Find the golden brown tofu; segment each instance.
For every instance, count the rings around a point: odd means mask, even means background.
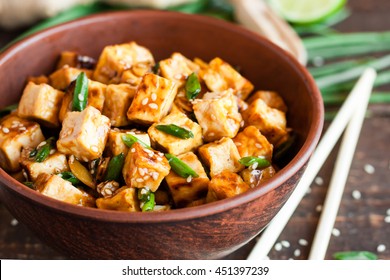
[[[61,52],[59,60],[57,64],[57,69],[59,69],[67,65],[70,67],[76,68],[87,69],[92,69],[94,68],[96,64],[96,60],[91,57],[87,56],[79,55],[78,53],[69,51],[64,51],[62,52]]]
[[[243,170],[240,174],[244,181],[252,188],[258,187],[261,183],[266,181],[273,177],[274,176],[276,172],[273,166],[269,166],[269,167],[259,170],[261,169],[255,169],[247,168]]]
[[[49,77],[50,81],[50,85],[56,89],[60,90],[64,90],[69,86],[72,81],[76,80],[77,76],[82,72],[86,72],[85,73],[88,78],[92,78],[92,72],[91,70],[81,69],[70,67],[66,65],[65,66],[59,69],[52,73]]]
[[[122,84],[114,85],[116,84],[111,84],[107,86],[103,114],[109,118],[112,126],[117,127],[125,126],[130,123],[127,117],[127,112],[130,106],[132,100],[135,94],[136,88],[127,84]]]
[[[80,206],[87,206],[91,207],[94,206],[94,198],[86,192],[73,186],[69,181],[67,181],[56,175],[52,175],[43,173],[38,176],[38,177],[34,185],[39,192],[46,196],[65,202]]]
[[[44,173],[47,174],[56,174],[70,170],[68,165],[66,156],[64,154],[60,153],[53,149],[47,159],[42,162],[37,162],[29,156],[31,149],[24,149],[21,156],[20,163],[22,167],[28,176],[29,180],[34,182],[40,174]]]
[[[194,201],[206,196],[208,188],[209,179],[201,163],[197,157],[193,152],[189,152],[184,154],[179,155],[178,158],[181,160],[194,170],[200,177],[194,178],[185,178],[181,177],[172,170],[166,178],[165,178],[176,207],[183,207]]]
[[[128,153],[126,157],[125,162],[123,169],[123,176],[125,180],[127,186],[137,188],[147,188],[154,192],[159,188],[160,184],[165,177],[165,176],[169,174],[170,168],[169,162],[165,157],[163,153],[149,149],[145,148],[137,142],[133,144]]]
[[[60,107],[64,94],[64,92],[55,89],[49,85],[45,84],[41,84],[37,85],[30,81],[25,88],[22,96],[19,103],[18,110],[18,114],[21,118],[25,118],[34,120],[40,123],[45,126],[52,127],[59,126],[59,121],[58,116]]]
[[[221,59],[217,57],[212,60],[208,65],[208,68],[202,69],[199,73],[200,77],[204,80],[207,86],[211,91],[218,92],[224,91],[230,88],[234,90],[236,96],[244,100],[245,100],[254,88],[253,84],[245,78],[239,73],[229,64]]]
[[[255,156],[256,157],[263,157],[270,161],[272,160],[273,149],[273,145],[269,143],[266,137],[262,135],[258,128],[254,126],[247,126],[243,131],[238,133],[236,137],[233,140],[238,150],[241,157]]]
[[[95,108],[91,106],[86,106],[88,107],[81,112],[68,112],[65,117],[61,131],[57,143],[57,147],[60,152],[69,155],[73,155],[79,159],[85,161],[89,161],[98,158],[102,155],[107,139],[108,133],[110,129],[110,121],[107,117],[103,115]]]
[[[248,105],[249,104],[259,98],[263,100],[268,106],[272,108],[277,109],[285,113],[287,112],[287,107],[284,101],[281,96],[277,93],[273,91],[256,91],[255,93],[250,96],[247,100]]]
[[[233,91],[230,89],[219,93],[212,92],[206,93],[202,99],[196,99],[193,103],[193,107],[195,115],[202,129],[203,136],[205,142],[217,141],[223,137],[227,137],[231,138],[235,137],[241,126],[242,119],[241,115],[238,111],[238,108],[236,98],[233,94]]]
[[[200,156],[202,160],[210,169],[210,173],[211,177],[215,176],[225,170],[233,172],[239,172],[245,167],[239,163],[240,155],[232,139],[225,137],[220,140],[216,142],[209,143],[200,147],[198,151]]]
[[[270,107],[261,99],[257,99],[249,105],[248,109],[242,112],[242,115],[246,126],[252,125],[258,128],[262,134],[266,136],[269,142],[275,146],[280,142],[280,140],[285,138],[288,133],[286,129],[286,120],[285,113],[279,110]]]
[[[169,80],[154,74],[146,74],[143,78],[141,83],[137,89],[137,91],[127,113],[127,118],[131,121],[145,125],[150,125],[161,120],[165,116],[166,116],[170,109],[177,92],[177,88],[173,82]]]
[[[195,123],[184,114],[179,112],[175,112],[168,115],[161,120],[161,122],[153,124],[148,130],[148,133],[152,141],[152,145],[158,147],[156,148],[161,148],[171,154],[177,155],[185,153],[191,151],[193,151],[203,144],[202,135],[202,130],[199,124]],[[157,129],[156,126],[159,125],[170,125],[173,124],[188,130],[192,132],[194,136],[193,138],[183,139],[166,133]]]
[[[36,84],[49,84],[50,82],[48,77],[44,75],[39,75],[41,76],[31,76],[27,78],[27,82],[32,82]]]
[[[134,65],[140,63],[148,65],[154,65],[154,60],[153,56],[149,50],[139,45],[134,42],[129,43],[106,46],[103,50],[100,56],[95,70],[93,74],[93,79],[102,83],[108,84],[111,80],[117,77],[120,78],[122,74],[125,70],[129,69]]]
[[[129,212],[134,212],[141,211],[139,204],[139,201],[137,195],[137,189],[125,186],[117,190],[112,197],[98,198],[96,201],[96,206],[100,209],[113,210]]]
[[[0,167],[9,172],[15,172],[21,169],[19,162],[21,154],[22,148],[34,148],[45,139],[38,123],[21,118],[15,115],[9,115],[1,120],[0,127]]]
[[[113,78],[110,82],[111,83],[126,83],[134,87],[137,87],[141,82],[144,75],[152,72],[152,65],[150,64],[142,63],[138,63],[134,65],[129,69],[125,70],[124,70],[120,77],[119,81],[116,81],[117,78]]]
[[[126,156],[128,152],[129,148],[125,145],[122,139],[122,136],[126,134],[130,134],[135,136],[139,139],[146,144],[150,146],[150,139],[148,134],[144,132],[135,129],[131,130],[122,130],[115,128],[111,129],[108,135],[108,138],[106,147],[106,151],[109,156],[114,156],[119,154],[122,153]]]
[[[246,192],[249,188],[248,184],[244,182],[242,178],[237,174],[226,170],[218,174],[213,177],[210,182],[207,197],[207,203],[228,198],[233,197],[242,193]]]
[[[180,87],[184,85],[188,76],[193,73],[197,73],[201,68],[196,64],[184,56],[180,53],[174,52],[169,59],[162,60],[159,62],[160,68],[161,73],[163,77],[168,79],[176,83]]]

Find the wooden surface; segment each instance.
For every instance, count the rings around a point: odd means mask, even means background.
[[[390,202],[390,152],[389,148],[390,140],[390,104],[369,105],[370,116],[365,121],[352,165],[335,226],[336,230],[330,242],[326,258],[331,260],[333,252],[352,250],[364,250],[377,253],[380,259],[390,260],[390,223],[385,223],[385,217],[389,216]],[[337,153],[337,147],[333,152],[320,172],[318,182],[312,184],[310,193],[306,195],[299,207],[278,240],[282,244],[290,246],[282,246],[281,250],[272,250],[269,255],[270,259],[307,259],[314,234],[320,214],[319,208],[323,203]],[[46,246],[23,225],[18,223],[0,202],[0,259],[62,259],[66,257]],[[386,0],[367,1],[363,0],[350,0],[349,5],[353,15],[336,27],[340,31],[346,32],[361,31],[377,31],[390,30],[390,22],[388,15],[390,8],[390,1]],[[254,240],[225,259],[245,259],[256,241]],[[21,32],[7,32],[0,29],[0,46],[4,45]],[[361,199],[355,199],[352,194],[356,190],[361,193]],[[382,252],[377,252],[377,247],[382,244],[387,248]],[[298,243],[300,239],[306,240],[309,244],[305,246]],[[367,166],[374,166],[374,172],[368,172]],[[390,87],[383,87],[384,90],[390,91]]]

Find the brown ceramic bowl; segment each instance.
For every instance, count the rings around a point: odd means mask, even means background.
[[[257,89],[275,90],[282,95],[288,106],[288,123],[297,133],[298,137],[287,164],[271,179],[260,188],[253,189],[236,197],[197,207],[154,213],[126,213],[79,207],[46,197],[24,186],[0,169],[0,196],[3,203],[18,220],[25,224],[45,242],[71,258],[86,259],[216,259],[227,255],[253,239],[271,220],[287,200],[302,175],[304,168],[320,137],[323,121],[323,102],[312,78],[295,59],[265,39],[230,23],[206,17],[155,11],[132,11],[102,14],[64,24],[39,33],[21,41],[0,55],[0,108],[18,102],[27,77],[53,71],[58,54],[64,50],[72,50],[97,58],[104,46],[133,40],[149,48],[155,56],[156,60],[168,57],[176,50],[190,58],[199,57],[207,61],[217,56],[241,68],[244,76],[254,83]]]

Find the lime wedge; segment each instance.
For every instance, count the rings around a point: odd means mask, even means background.
[[[282,17],[288,21],[292,23],[303,24],[309,24],[319,22],[334,14],[340,10],[346,4],[346,0],[268,0],[271,7]]]

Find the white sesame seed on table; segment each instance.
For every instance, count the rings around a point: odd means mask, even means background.
[[[332,231],[332,235],[336,237],[340,236],[341,233],[339,229],[335,228],[333,228]]]
[[[295,257],[299,257],[301,254],[301,250],[299,249],[295,249],[294,251],[294,255]]]
[[[278,244],[277,242],[274,246],[274,249],[277,251],[281,251],[282,249],[282,244],[278,242]]]
[[[353,190],[352,193],[352,197],[356,200],[357,200],[361,199],[361,195],[362,196],[360,191],[358,190]]]
[[[374,174],[375,172],[375,167],[373,165],[369,164],[365,164],[364,167],[364,171],[369,174]]]
[[[386,246],[383,244],[379,244],[377,247],[377,252],[382,253],[380,252],[384,252],[386,250]]]
[[[302,238],[298,240],[299,245],[303,246],[307,246],[308,245],[308,241],[305,239]]]

